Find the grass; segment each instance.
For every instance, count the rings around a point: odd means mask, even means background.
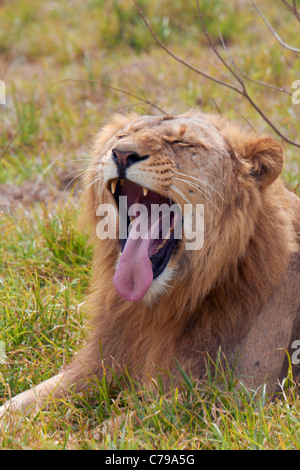
[[[231,91],[217,86],[178,64],[157,47],[130,0],[106,2],[102,0],[45,2],[13,0],[0,3],[0,75],[6,84],[7,105],[1,105],[0,164],[0,339],[5,344],[6,362],[0,365],[0,395],[6,398],[48,378],[70,359],[82,342],[86,328],[84,302],[89,280],[92,249],[86,245],[87,235],[76,229],[79,211],[76,191],[71,180],[85,165],[91,139],[102,123],[116,111],[136,110],[141,113],[158,113],[146,100],[169,112],[181,113],[192,106],[215,112],[217,108],[223,113],[272,136],[272,131],[247,103]],[[300,449],[299,397],[291,380],[282,383],[282,393],[273,401],[263,390],[250,391],[238,386],[232,371],[219,370],[217,376],[211,376],[208,369],[208,379],[198,386],[182,373],[182,387],[163,395],[158,378],[155,393],[145,390],[137,392],[130,377],[126,377],[126,387],[120,385],[116,377],[113,383],[107,383],[105,378],[87,396],[75,395],[58,406],[54,405],[14,425],[7,423],[0,427],[0,447],[4,449],[206,449]],[[248,2],[209,2],[205,0],[201,4],[209,32],[218,45],[218,26],[238,65],[253,78],[290,89],[292,81],[299,79],[299,58],[281,49]],[[211,73],[217,73],[197,18],[196,4],[193,0],[175,3],[168,0],[142,1],[141,4],[159,38],[180,56]],[[249,82],[249,90],[270,117],[292,138],[299,135],[299,107],[291,104],[290,96]],[[289,14],[280,2],[265,2],[259,5],[285,41],[299,48]],[[286,165],[283,177],[288,185],[299,194],[299,150],[282,142],[286,156]],[[110,87],[126,90],[127,95]],[[9,199],[4,204],[2,193]]]

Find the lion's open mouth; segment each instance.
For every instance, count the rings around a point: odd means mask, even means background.
[[[114,278],[114,286],[121,297],[130,301],[137,301],[142,299],[155,279],[164,271],[176,247],[178,240],[174,235],[174,229],[177,219],[176,212],[169,210],[174,203],[169,199],[128,180],[113,179],[108,183],[108,187],[114,196],[119,209],[120,219],[120,225],[119,230],[120,234],[121,254]]]

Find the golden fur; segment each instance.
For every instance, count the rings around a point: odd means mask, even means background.
[[[145,382],[161,368],[169,371],[175,376],[179,376],[174,359],[198,380],[205,376],[206,354],[215,359],[220,346],[231,366],[238,355],[237,373],[248,376],[246,383],[258,385],[265,380],[273,391],[277,383],[286,373],[286,354],[278,349],[291,351],[292,340],[300,339],[300,281],[299,268],[300,200],[286,189],[279,177],[283,167],[283,154],[281,146],[271,138],[247,133],[239,126],[222,117],[192,111],[179,117],[139,117],[135,115],[117,116],[96,136],[85,184],[83,224],[91,226],[92,240],[95,246],[90,293],[88,300],[89,309],[93,317],[93,329],[85,347],[76,355],[72,363],[58,377],[60,391],[81,380],[81,388],[86,388],[85,378],[101,376],[103,367],[127,367],[138,381]],[[95,214],[100,203],[115,203],[109,189],[109,181],[118,176],[111,160],[111,150],[116,146],[133,150],[140,155],[151,155],[148,159],[132,166],[127,177],[133,181],[173,200],[182,206],[186,203],[205,204],[205,231],[203,248],[196,251],[184,251],[184,238],[168,264],[165,282],[156,279],[144,299],[138,302],[124,301],[117,293],[112,282],[120,249],[119,240],[99,240],[96,235],[96,227],[99,219]],[[54,387],[48,380],[39,396],[48,394]],[[166,386],[169,378],[167,374],[162,376]]]
[[[220,345],[226,354],[231,354],[234,347],[244,336],[286,271],[292,255],[296,250],[296,229],[299,230],[299,201],[285,189],[279,178],[283,165],[282,147],[270,138],[247,134],[224,118],[191,113],[184,117],[175,119],[118,116],[96,139],[93,153],[94,158],[88,178],[94,179],[99,167],[99,157],[115,144],[119,135],[127,141],[131,138],[140,154],[150,153],[153,158],[147,171],[153,174],[154,190],[162,194],[167,194],[171,178],[177,175],[171,169],[173,164],[191,181],[190,174],[208,178],[208,182],[216,191],[189,193],[195,187],[177,180],[177,186],[192,203],[204,203],[207,207],[205,245],[200,251],[179,252],[172,262],[178,265],[178,274],[160,298],[151,304],[125,302],[117,296],[112,284],[115,262],[119,250],[118,243],[95,241],[97,246],[94,258],[91,302],[94,317],[96,342],[101,337],[104,358],[113,357],[117,364],[130,364],[140,377],[154,373],[154,366],[170,369],[175,373],[174,356],[184,366],[188,367],[197,378],[204,373],[205,360],[201,352],[209,352],[213,357]],[[102,202],[111,202],[111,196],[104,185],[90,185],[87,181],[86,208],[86,221],[95,227],[96,208]],[[172,199],[181,204],[187,202],[172,191]],[[202,175],[197,165],[202,158],[210,171],[200,168]],[[161,159],[169,171],[160,174]],[[195,164],[189,156],[196,153],[197,159]],[[207,163],[212,158],[217,159],[217,165]],[[139,184],[145,184],[140,173]],[[144,167],[148,162],[138,164]]]

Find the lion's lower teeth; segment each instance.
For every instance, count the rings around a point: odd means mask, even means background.
[[[162,243],[156,248],[156,253],[162,249],[166,244],[169,240],[174,230],[174,226],[173,225],[170,229],[168,236],[164,239]]]
[[[168,239],[165,239],[157,248],[157,252],[162,249],[165,245],[167,243]]]

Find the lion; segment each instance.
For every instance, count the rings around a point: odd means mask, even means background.
[[[280,177],[284,160],[282,146],[270,137],[249,132],[224,117],[193,110],[180,116],[160,116],[116,115],[95,137],[85,180],[83,224],[92,227],[91,240],[95,247],[88,304],[92,317],[92,327],[85,345],[65,369],[32,389],[22,393],[3,405],[0,412],[5,413],[8,409],[25,411],[47,400],[49,396],[57,397],[66,394],[73,387],[80,392],[86,390],[92,378],[101,379],[104,370],[129,371],[140,385],[150,386],[151,379],[161,370],[169,372],[161,375],[162,384],[168,389],[170,377],[180,380],[179,364],[184,371],[199,381],[205,380],[207,358],[214,362],[220,351],[245,386],[258,387],[263,383],[272,394],[288,372],[288,355],[292,355],[294,346],[300,338],[300,199],[285,187]],[[132,235],[142,211],[131,212],[135,205],[151,210],[154,206],[170,208],[169,230],[166,236],[162,233],[163,217],[160,212],[152,219],[148,213],[143,220],[147,227],[140,238]],[[125,211],[125,219],[116,220],[117,237],[99,236],[97,229],[104,216],[98,208],[113,207],[115,216]],[[188,219],[192,225],[197,222],[193,208],[202,207],[203,243],[196,249],[187,249]],[[299,375],[298,360],[292,366],[295,381]],[[173,205],[180,209],[181,213],[170,212]],[[179,226],[181,237],[173,235]],[[184,210],[191,207],[190,218]]]

